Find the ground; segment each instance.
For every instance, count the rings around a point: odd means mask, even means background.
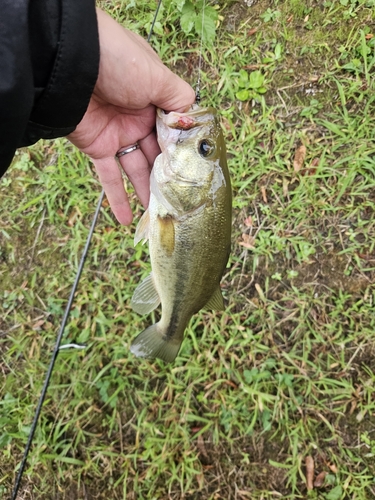
[[[286,499],[365,500],[375,498],[375,152],[374,131],[375,3],[370,0],[301,1],[303,0],[207,2],[218,12],[215,40],[203,43],[202,80],[202,105],[213,105],[221,112],[234,193],[232,254],[221,284],[227,307],[223,313],[202,311],[191,320],[180,355],[173,365],[136,359],[129,353],[130,340],[156,317],[141,318],[130,309],[130,299],[138,282],[150,271],[146,247],[133,247],[134,230],[142,211],[129,185],[136,223],[128,228],[117,225],[105,201],[62,343],[78,342],[88,345],[84,351],[67,350],[59,355],[30,455],[19,498],[68,500],[121,499]],[[1,212],[0,229],[0,497],[9,498],[56,337],[101,188],[88,160],[62,139],[19,151],[8,174],[0,181]],[[196,84],[200,40],[197,31],[184,32],[179,24],[181,2],[165,0],[152,42],[165,63],[192,84]],[[101,4],[124,25],[146,36],[156,4],[148,1],[118,2],[108,0]]]

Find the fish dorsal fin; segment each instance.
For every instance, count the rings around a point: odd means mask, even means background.
[[[147,314],[154,310],[160,303],[160,298],[158,293],[155,287],[154,283],[151,272],[137,287],[133,295],[131,302],[131,306],[134,311],[142,315]]]
[[[225,310],[223,298],[220,286],[219,285],[210,299],[207,303],[204,308],[210,310]]]
[[[138,244],[143,239],[142,244],[143,244],[148,240],[149,236],[149,227],[150,221],[149,210],[147,209],[143,214],[137,226],[134,239],[134,246]]]

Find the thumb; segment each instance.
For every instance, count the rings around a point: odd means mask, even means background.
[[[191,105],[196,101],[195,93],[192,87],[187,83],[171,71],[165,66],[164,67],[163,78],[161,78],[152,98],[152,104],[166,111],[186,112]]]

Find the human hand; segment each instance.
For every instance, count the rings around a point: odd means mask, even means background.
[[[149,177],[154,160],[160,152],[155,133],[156,106],[168,111],[184,111],[195,101],[194,89],[167,68],[146,41],[136,34],[126,30],[101,10],[97,8],[100,48],[100,62],[98,79],[86,113],[74,132],[69,135],[68,139],[92,159],[112,209],[119,222],[123,224],[131,224],[132,214],[120,171],[114,156],[119,149],[133,145],[137,142],[140,148],[129,154],[120,157],[119,162],[133,185],[142,204],[147,208],[149,197]]]

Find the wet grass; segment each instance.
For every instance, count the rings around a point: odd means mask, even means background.
[[[222,284],[228,307],[223,314],[201,312],[192,319],[180,354],[173,366],[134,359],[129,351],[130,342],[153,318],[139,318],[128,305],[138,281],[149,271],[147,248],[133,248],[134,227],[119,227],[104,203],[63,343],[76,342],[88,344],[84,351],[66,351],[59,356],[31,453],[20,499],[233,498],[237,499],[316,498],[328,500],[371,499],[375,497],[375,245],[374,46],[375,22],[372,1],[314,2],[260,0],[248,8],[245,2],[217,2],[220,22],[214,47],[204,50],[202,102],[221,109],[234,191],[233,252]],[[0,182],[1,209],[0,230],[0,498],[9,496],[61,318],[100,191],[88,160],[62,139],[19,152],[9,173]],[[198,40],[179,31],[175,11],[166,4],[154,46],[173,68],[195,85]],[[133,2],[138,5],[105,2],[112,15],[144,35],[155,3]],[[266,93],[244,81],[242,72],[260,71]],[[241,89],[249,90],[249,98],[241,102],[236,96]],[[137,219],[142,211],[131,192]],[[306,464],[313,462],[315,471],[307,473]],[[308,477],[314,482],[308,491]]]

